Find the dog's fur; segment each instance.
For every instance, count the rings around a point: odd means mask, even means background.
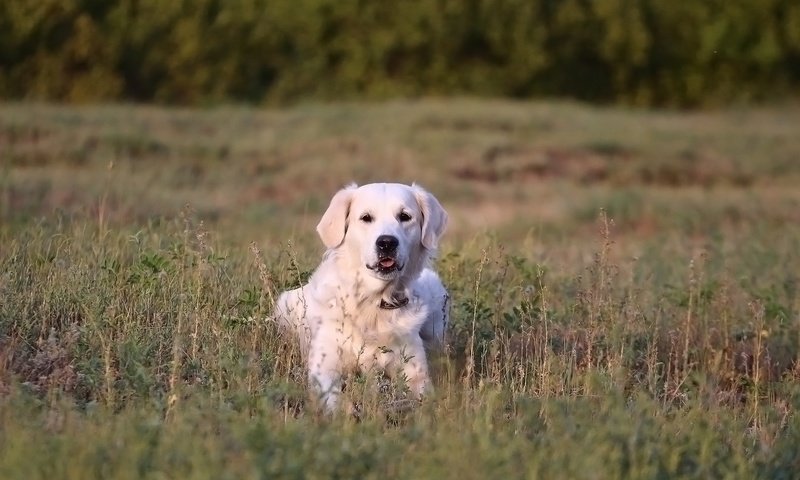
[[[319,266],[305,286],[281,294],[276,304],[275,317],[281,325],[296,335],[307,360],[309,384],[327,411],[335,410],[342,388],[343,377],[350,372],[382,368],[388,376],[402,372],[412,394],[418,398],[431,389],[425,350],[443,345],[445,327],[448,320],[449,297],[438,276],[429,266],[447,222],[447,214],[435,197],[417,185],[381,183],[360,186],[352,184],[336,193],[316,229],[327,249]]]

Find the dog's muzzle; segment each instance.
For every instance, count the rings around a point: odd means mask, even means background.
[[[396,255],[399,244],[397,237],[389,235],[380,235],[375,242],[376,253],[379,261],[372,265],[366,265],[367,268],[383,276],[389,275],[396,271],[400,271],[404,268],[397,260]]]
[[[383,276],[387,276],[393,274],[391,273],[402,271],[404,265],[399,264],[397,260],[393,257],[386,256],[379,258],[375,264],[371,265],[367,264],[366,268]]]

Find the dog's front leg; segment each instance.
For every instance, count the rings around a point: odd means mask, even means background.
[[[417,336],[415,340],[411,341],[401,353],[402,371],[404,375],[410,391],[414,398],[420,399],[423,395],[432,391],[432,388],[429,376],[426,353],[421,339]]]
[[[312,390],[317,393],[317,397],[325,411],[331,414],[335,409],[342,391],[342,354],[340,342],[332,342],[328,332],[320,330],[312,340],[308,360],[309,385]]]

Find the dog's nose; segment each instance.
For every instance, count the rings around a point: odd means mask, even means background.
[[[382,253],[389,253],[395,251],[397,248],[399,243],[398,239],[394,236],[388,235],[382,235],[377,238],[376,243],[377,250]]]

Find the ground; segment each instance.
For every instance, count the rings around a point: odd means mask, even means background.
[[[229,107],[182,109],[124,105],[72,107],[22,103],[0,105],[0,478],[106,478],[395,477],[485,478],[503,475],[536,478],[792,478],[798,470],[800,307],[800,109],[795,105],[700,112],[644,111],[550,102],[523,103],[458,99],[300,106],[282,110]],[[390,385],[377,374],[352,378],[347,392],[359,415],[320,416],[311,411],[295,346],[267,320],[276,291],[299,284],[317,263],[323,247],[313,230],[332,193],[350,181],[417,181],[437,196],[451,215],[437,265],[454,299],[448,354],[434,360],[436,394],[414,409],[403,409],[403,384]]]

